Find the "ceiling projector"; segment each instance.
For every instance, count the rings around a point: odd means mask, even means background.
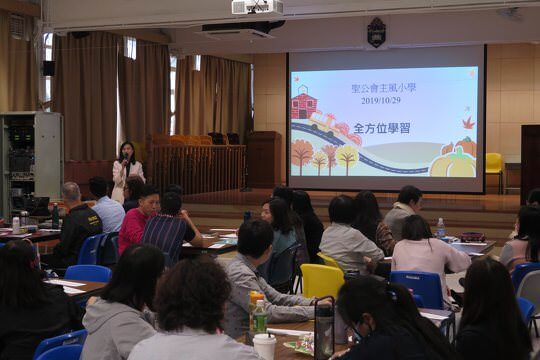
[[[232,15],[258,14],[276,14],[283,15],[283,2],[279,0],[232,0]]]

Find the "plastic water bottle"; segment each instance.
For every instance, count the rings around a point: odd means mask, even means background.
[[[445,227],[444,223],[443,218],[439,218],[438,220],[436,234],[437,238],[440,239],[444,238],[446,235]]]
[[[253,329],[255,333],[266,333],[267,331],[267,313],[264,307],[264,300],[257,300],[256,304],[256,308],[254,309],[253,316]]]
[[[56,203],[54,203],[52,213],[52,229],[59,229],[59,215],[58,204]]]
[[[21,233],[20,225],[20,221],[19,217],[13,217],[12,222],[12,234],[16,235]]]

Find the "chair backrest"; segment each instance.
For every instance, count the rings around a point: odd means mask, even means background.
[[[532,303],[533,303],[536,309],[540,310],[540,270],[536,270],[527,273],[521,282],[517,290],[516,295],[518,297],[526,299]]]
[[[73,344],[83,345],[85,341],[88,332],[84,329],[76,331],[43,340],[37,347],[34,353],[33,360],[35,360],[42,354],[51,349],[66,345],[75,345]]]
[[[268,270],[268,283],[273,286],[274,285],[281,285],[286,283],[292,281],[295,274],[295,263],[296,253],[301,244],[296,243],[283,251],[279,254],[272,256]]]
[[[227,133],[227,136],[228,144],[233,145],[239,145],[240,143],[239,134],[235,133]]]
[[[485,167],[487,172],[498,172],[502,171],[502,155],[499,153],[486,153],[486,163]]]
[[[223,134],[222,133],[212,132],[207,134],[210,136],[214,145],[225,145],[225,139]]]
[[[112,232],[101,238],[98,254],[98,260],[100,265],[112,265],[117,263],[119,258],[118,245],[118,232]]]
[[[83,346],[79,345],[66,345],[51,349],[40,355],[36,360],[79,360],[82,352]]]
[[[108,282],[112,275],[112,270],[104,266],[98,265],[74,265],[68,267],[65,274],[64,279],[76,280],[89,281],[100,282]]]
[[[540,270],[540,262],[536,263],[530,263],[520,264],[516,266],[511,276],[515,291],[517,292],[525,276],[530,272]]]
[[[303,279],[303,295],[308,298],[313,297],[320,297],[330,295],[336,298],[339,290],[344,283],[344,272],[338,268],[323,265],[313,264],[301,264],[301,268]]]
[[[317,254],[323,261],[325,265],[341,269],[338,263],[331,257],[326,255],[321,252],[318,252]]]
[[[99,234],[86,238],[80,250],[77,264],[81,265],[85,264],[90,265],[96,265],[98,262],[99,250],[99,246],[103,237],[108,235],[106,234]]]
[[[519,306],[522,317],[526,325],[528,325],[535,310],[535,305],[531,302],[528,300],[524,298],[519,297],[516,299]]]
[[[443,309],[443,303],[442,288],[439,274],[435,273],[408,271],[392,271],[390,274],[390,282],[394,282],[399,283],[412,290],[414,295],[420,295],[422,298],[424,308],[437,309]]]

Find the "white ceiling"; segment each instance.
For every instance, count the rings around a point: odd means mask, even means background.
[[[437,12],[464,10],[492,9],[506,7],[523,7],[540,6],[540,1],[509,0],[505,1],[487,0],[464,1],[460,0],[299,0],[284,0],[284,16],[247,15],[240,17],[231,15],[231,0],[108,0],[43,0],[44,28],[58,31],[131,28],[174,28],[213,23],[236,22],[262,20],[321,18],[372,15]]]

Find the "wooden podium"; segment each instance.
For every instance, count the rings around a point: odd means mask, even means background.
[[[272,131],[257,131],[249,134],[247,138],[247,183],[248,187],[257,188],[272,188],[281,183],[281,155],[282,137],[279,133]]]
[[[540,186],[540,125],[522,125],[521,157],[521,204],[525,204],[529,191]]]

